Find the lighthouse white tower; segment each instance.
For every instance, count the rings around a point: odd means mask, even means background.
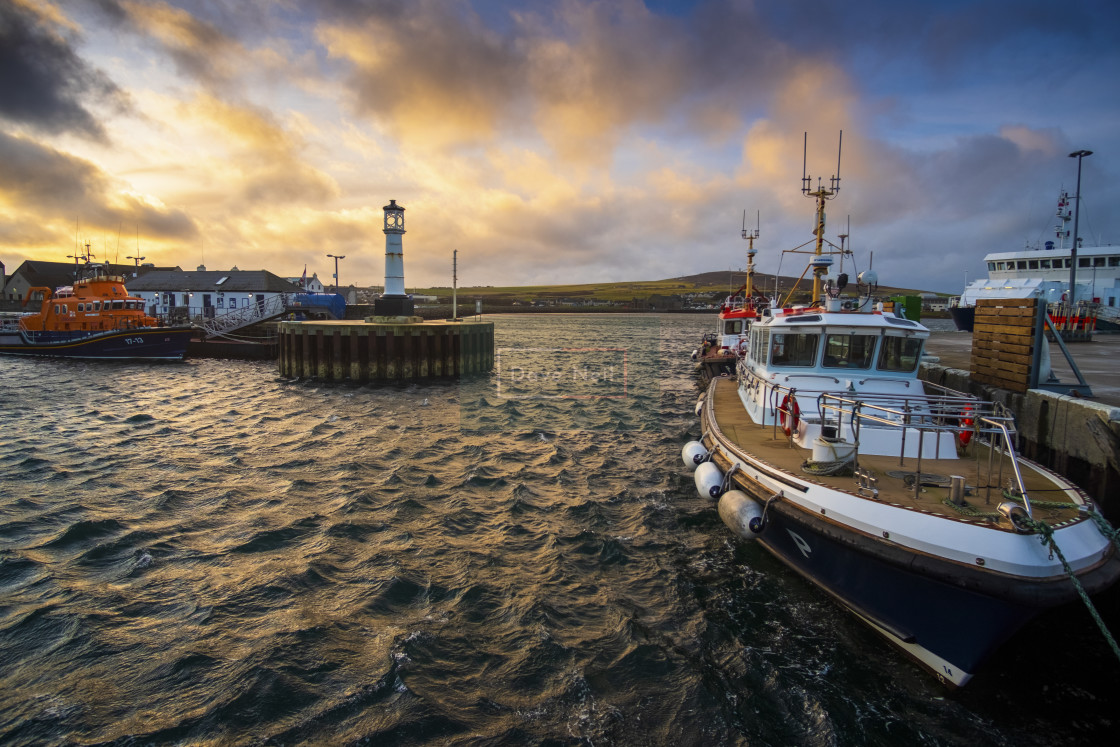
[[[396,204],[395,199],[391,199],[389,205],[384,206],[384,232],[386,236],[385,273],[384,295],[375,300],[375,315],[381,317],[410,317],[414,312],[414,302],[405,292],[403,262],[403,242],[402,237],[405,232],[404,217],[405,208]]]

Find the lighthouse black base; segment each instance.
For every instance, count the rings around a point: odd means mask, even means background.
[[[388,295],[375,299],[374,310],[374,316],[381,317],[411,317],[414,313],[414,303],[413,299],[405,295]]]

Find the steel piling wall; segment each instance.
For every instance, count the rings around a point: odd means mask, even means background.
[[[494,364],[494,328],[492,322],[450,322],[392,323],[345,321],[318,321],[314,322],[282,322],[279,326],[278,366],[280,375],[295,378],[312,378],[321,380],[362,382],[449,378],[490,372]]]

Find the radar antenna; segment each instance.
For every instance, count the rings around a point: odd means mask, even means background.
[[[817,215],[816,226],[813,233],[816,237],[815,256],[811,263],[813,270],[813,303],[820,303],[822,291],[822,281],[832,262],[831,256],[826,256],[823,251],[825,224],[825,202],[838,194],[840,187],[840,169],[842,149],[842,129],[839,138],[836,174],[830,178],[830,188],[824,188],[818,176],[817,188],[812,190],[812,179],[807,170],[807,131],[804,135],[802,193],[817,200]]]
[[[749,300],[753,295],[753,278],[755,273],[754,264],[754,257],[757,252],[753,245],[754,240],[759,237],[760,215],[760,211],[756,213],[756,228],[752,230],[746,229],[746,211],[744,208],[743,215],[743,219],[742,238],[748,241],[747,272],[747,279],[745,287],[745,298]]]

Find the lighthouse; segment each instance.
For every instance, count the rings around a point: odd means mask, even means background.
[[[383,207],[385,243],[386,247],[384,294],[376,300],[374,313],[378,317],[411,317],[414,312],[414,302],[405,292],[403,262],[403,242],[402,237],[405,232],[404,217],[405,208],[396,204],[395,199],[391,199],[389,204]]]
[[[363,319],[282,321],[279,326],[279,368],[282,376],[330,381],[377,382],[449,379],[490,373],[495,364],[494,323],[481,320],[481,313],[474,319],[427,320],[415,315],[414,302],[405,291],[403,264],[404,207],[392,200],[383,208],[386,242],[384,294],[374,303],[374,314]]]

